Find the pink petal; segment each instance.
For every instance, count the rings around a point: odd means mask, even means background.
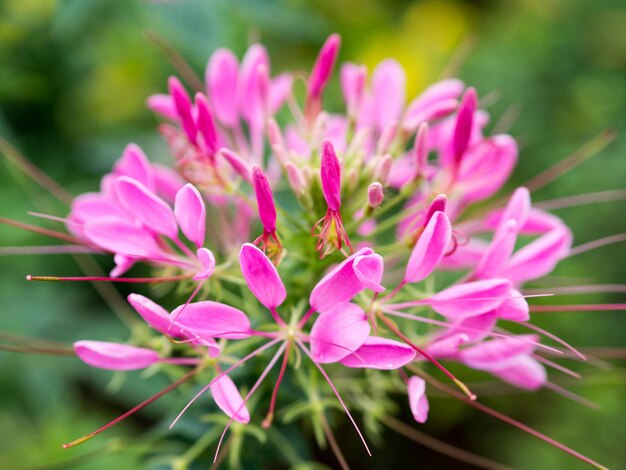
[[[169,92],[172,97],[183,128],[190,142],[195,144],[198,129],[196,127],[192,112],[192,102],[186,90],[176,77],[169,77],[168,84]]]
[[[251,327],[248,317],[241,311],[235,308],[221,303],[210,301],[201,301],[177,307],[172,313],[170,318],[176,318],[174,324],[184,332],[192,337],[201,338],[212,338],[243,339],[248,338],[251,334]],[[180,313],[183,307],[184,311]]]
[[[212,382],[210,387],[211,393],[218,407],[229,417],[240,423],[247,424],[250,420],[250,416],[243,399],[234,383],[228,375],[224,374]]]
[[[483,370],[498,370],[506,367],[511,360],[521,355],[526,355],[532,352],[535,348],[533,342],[537,342],[538,338],[533,335],[521,335],[504,338],[499,338],[484,342],[470,348],[462,349],[459,353],[460,360],[469,366],[476,369]]]
[[[204,244],[205,238],[206,210],[204,202],[202,197],[198,190],[191,184],[187,184],[178,191],[175,198],[174,211],[175,218],[183,234],[199,248]]]
[[[284,73],[273,78],[270,83],[269,96],[269,110],[272,115],[276,114],[291,93],[293,81],[293,77],[292,74]]]
[[[246,181],[252,185],[252,167],[250,163],[231,150],[226,148],[219,149],[219,155],[223,157],[230,166]]]
[[[84,228],[85,235],[91,242],[104,249],[116,253],[143,258],[150,258],[161,257],[163,253],[151,232],[130,222],[114,217],[105,217],[95,220],[86,222]]]
[[[235,127],[238,123],[237,96],[237,89],[238,61],[234,54],[229,50],[225,49],[218,49],[212,55],[207,65],[206,74],[207,93],[211,100],[217,117],[221,123],[229,127]]]
[[[340,362],[347,367],[358,368],[365,368],[385,370],[397,369],[413,361],[416,354],[412,348],[405,344],[390,339],[378,337],[368,337],[362,345],[357,350],[343,358]]]
[[[126,176],[138,181],[151,190],[154,188],[154,177],[151,165],[145,154],[137,144],[129,144],[125,147],[120,159],[114,164],[113,173],[117,176]]]
[[[154,112],[163,116],[168,119],[173,120],[178,120],[178,114],[174,102],[170,95],[166,94],[157,94],[150,96],[147,100],[147,107]]]
[[[487,249],[480,260],[474,272],[474,276],[479,279],[498,277],[509,261],[514,249],[517,238],[517,224],[515,220],[511,219],[501,224],[495,234],[492,242]]]
[[[461,284],[450,287],[436,294],[426,301],[435,311],[444,316],[455,318],[463,318],[480,315],[495,309],[503,303],[509,294],[511,283],[508,279],[493,279],[489,280],[479,281]]]
[[[171,168],[160,164],[154,164],[152,167],[154,172],[156,192],[160,197],[169,202],[174,202],[176,193],[183,187],[185,183],[178,173]]]
[[[378,128],[382,130],[391,122],[399,119],[405,104],[406,82],[406,75],[402,66],[395,59],[386,59],[379,63],[373,71],[371,82],[371,86],[375,101],[375,106],[378,124]]]
[[[445,253],[452,234],[451,225],[449,220],[445,213],[439,211],[434,213],[414,247],[408,262],[404,278],[405,282],[415,283],[423,280],[430,275],[442,259]]]
[[[323,194],[329,208],[334,211],[338,211],[341,206],[341,167],[332,144],[329,140],[322,143],[322,152],[320,172]]]
[[[237,93],[239,110],[248,123],[253,123],[257,119],[258,107],[260,103],[259,90],[259,77],[258,72],[259,68],[264,68],[267,74],[270,68],[269,57],[264,47],[258,44],[253,44],[247,51],[242,61],[239,72]]]
[[[196,253],[196,255],[201,264],[202,268],[195,276],[194,274],[193,280],[206,280],[213,274],[215,270],[216,262],[215,258],[213,254],[209,249],[205,248],[199,248]]]
[[[276,208],[274,202],[273,194],[269,182],[261,169],[254,167],[252,171],[253,188],[255,192],[260,219],[266,233],[274,233],[276,230]]]
[[[170,336],[182,336],[178,327],[171,323],[169,312],[149,299],[139,294],[131,294],[127,297],[128,301],[138,314],[153,328],[161,333]]]
[[[460,105],[455,126],[452,145],[454,158],[457,163],[461,160],[468,146],[472,132],[473,121],[475,112],[477,107],[477,96],[474,88],[467,88]]]
[[[535,240],[516,252],[512,257],[507,267],[501,274],[503,277],[507,277],[516,284],[520,284],[526,281],[544,276],[552,271],[558,262],[568,254],[572,241],[572,236],[570,230],[565,226],[561,226]]]
[[[198,92],[195,96],[195,100],[197,115],[196,125],[203,138],[206,149],[209,154],[213,154],[217,150],[218,142],[218,138],[216,126],[207,98],[202,93]]]
[[[286,295],[286,291],[282,281],[275,267],[264,253],[254,245],[250,243],[245,243],[242,247],[239,256],[240,265],[243,276],[249,288],[258,300],[268,309],[273,310],[284,302]]]
[[[122,344],[96,341],[79,341],[74,343],[74,349],[78,357],[84,362],[94,367],[112,370],[133,370],[146,368],[159,361],[158,355],[154,350]]]
[[[446,331],[439,335],[436,341],[441,342],[450,338],[465,336],[468,338],[466,342],[475,342],[480,341],[491,334],[497,322],[497,315],[495,311],[491,311],[484,314],[472,317],[465,318],[454,322]]]
[[[380,289],[379,284],[383,271],[382,259],[369,248],[362,248],[349,257],[331,271],[314,287],[309,299],[312,307],[317,311],[324,311],[337,303],[349,301],[366,287],[375,290]],[[354,268],[358,258],[360,267]]]
[[[370,332],[370,326],[365,312],[359,306],[346,302],[336,304],[318,317],[311,330],[310,337],[311,354],[318,363],[331,363],[342,359],[358,349],[367,338]]]
[[[455,100],[461,96],[464,88],[464,83],[457,79],[446,79],[429,86],[416,98],[411,102],[407,108],[407,117],[421,112],[425,109],[439,102],[449,100]]]
[[[462,344],[469,342],[470,338],[466,333],[456,333],[433,341],[425,350],[433,357],[454,357]]]
[[[411,411],[415,420],[420,423],[424,423],[427,421],[429,409],[429,403],[425,391],[426,385],[423,378],[416,376],[411,376],[408,381],[407,384],[409,403]]]
[[[315,98],[320,97],[332,72],[333,67],[338,55],[341,41],[339,35],[333,33],[326,41],[322,47],[317,58],[312,70],[308,86],[308,96]]]
[[[178,227],[171,207],[142,184],[136,180],[126,177],[121,177],[116,180],[114,187],[116,196],[123,207],[145,226],[157,233],[162,234],[170,238],[176,238],[178,233]]]
[[[511,289],[509,294],[510,298],[504,301],[495,311],[498,317],[506,320],[520,322],[524,322],[530,320],[529,306],[526,300],[522,295],[522,293],[515,289]]]
[[[530,390],[537,390],[547,383],[547,374],[545,368],[537,361],[528,356],[520,356],[509,363],[502,369],[495,371],[491,371],[492,374],[520,388]]]
[[[137,259],[120,254],[114,254],[114,262],[116,266],[111,270],[110,275],[112,277],[119,277],[126,273],[135,263]]]
[[[367,68],[364,66],[358,65],[351,63],[346,63],[341,66],[340,76],[341,86],[343,94],[348,110],[348,114],[352,116],[357,115],[363,97],[366,78],[367,78]]]
[[[503,213],[500,221],[500,225],[506,224],[508,220],[515,220],[518,229],[521,229],[526,223],[531,207],[530,193],[526,187],[519,187],[513,193]]]

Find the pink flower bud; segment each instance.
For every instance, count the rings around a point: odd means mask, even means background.
[[[272,191],[269,183],[262,170],[255,166],[252,171],[252,175],[253,185],[256,196],[260,218],[265,231],[269,233],[272,233],[276,231],[276,211]]]
[[[303,194],[305,190],[306,186],[306,182],[304,176],[302,172],[295,164],[291,162],[287,162],[285,166],[288,180],[294,192],[298,195]]]
[[[238,174],[248,182],[252,185],[252,169],[250,164],[236,153],[227,148],[223,148],[219,150],[219,155],[221,155]]]
[[[368,205],[373,208],[378,207],[382,203],[384,196],[383,185],[379,182],[374,182],[369,185],[368,190]]]
[[[375,167],[373,177],[379,181],[383,184],[387,183],[393,162],[393,160],[390,154],[384,154],[379,160]]]
[[[197,130],[193,116],[191,99],[181,83],[176,77],[169,77],[168,84],[169,92],[172,97],[183,128],[190,142],[194,144],[196,143]]]
[[[341,208],[341,167],[333,146],[329,141],[323,141],[322,146],[321,168],[320,171],[323,194],[330,210],[337,211]]]
[[[308,96],[317,100],[321,95],[331,74],[333,67],[338,55],[341,40],[338,34],[331,34],[322,47],[312,70],[308,88]]]
[[[377,153],[380,154],[387,152],[397,134],[398,127],[398,123],[394,120],[389,123],[383,130],[379,139],[377,149]]]
[[[280,128],[278,124],[274,118],[270,118],[267,123],[267,131],[269,142],[272,147],[276,146],[280,146],[285,148],[285,141]]]
[[[201,93],[197,93],[195,96],[195,102],[197,110],[197,119],[196,123],[198,131],[200,132],[204,140],[207,151],[212,154],[217,150],[217,133],[214,120],[207,98]]]
[[[344,98],[348,109],[348,113],[351,117],[355,117],[359,110],[363,97],[367,73],[367,69],[365,66],[361,66],[351,63],[345,63],[341,68],[340,77],[341,85]]]
[[[465,93],[460,105],[454,130],[452,146],[453,146],[453,153],[456,164],[460,162],[468,146],[470,140],[475,112],[477,108],[477,97],[475,89],[470,87]]]
[[[430,205],[426,216],[424,220],[424,225],[428,224],[431,218],[437,211],[444,212],[446,207],[447,199],[446,194],[440,194],[434,198]]]
[[[419,127],[416,134],[414,152],[417,174],[422,175],[425,173],[428,161],[428,142],[429,128],[428,124],[424,122]]]

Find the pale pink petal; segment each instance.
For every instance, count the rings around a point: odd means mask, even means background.
[[[565,226],[561,226],[551,231],[530,243],[519,250],[512,256],[508,265],[501,275],[508,278],[516,284],[520,284],[526,281],[544,276],[552,271],[558,262],[568,254],[572,241],[572,236],[570,230]]]
[[[483,370],[498,370],[506,367],[511,360],[521,355],[526,355],[532,352],[538,339],[535,335],[522,335],[503,338],[498,338],[490,340],[469,348],[462,349],[459,353],[460,360],[467,365],[473,368]]]
[[[112,370],[133,370],[146,368],[159,361],[158,353],[150,349],[115,343],[95,341],[79,341],[74,343],[74,349],[78,357],[84,362],[94,367]]]
[[[365,312],[359,306],[345,302],[336,304],[319,316],[312,327],[310,335],[310,343],[312,356],[318,363],[331,363],[342,359],[358,349],[367,338],[370,332],[370,326]]]
[[[430,275],[442,259],[445,253],[452,234],[451,225],[449,220],[445,213],[437,211],[431,218],[414,247],[408,262],[404,278],[405,282],[413,283],[422,281]]]
[[[407,108],[407,117],[420,112],[424,109],[442,101],[451,100],[457,100],[461,95],[464,89],[464,83],[457,79],[446,79],[431,85],[427,88],[416,98],[411,102]]]
[[[199,338],[212,338],[243,339],[247,338],[252,334],[249,320],[245,313],[233,307],[221,303],[210,301],[201,301],[177,307],[172,313],[170,318],[176,319],[173,324],[178,327],[189,336]]]
[[[159,257],[163,255],[162,251],[151,232],[146,229],[135,224],[115,217],[105,217],[86,222],[84,228],[85,236],[94,244],[106,250],[116,253],[148,258],[153,257]]]
[[[405,104],[406,84],[406,75],[402,66],[395,59],[386,59],[379,63],[373,71],[371,81],[371,86],[375,101],[378,127],[381,130],[391,122],[399,119]]]
[[[510,298],[504,301],[495,311],[498,317],[506,320],[520,322],[524,322],[530,320],[529,307],[528,303],[522,295],[522,293],[515,289],[511,289],[509,294]]]
[[[120,254],[115,254],[114,257],[115,268],[112,269],[110,273],[110,277],[117,277],[121,276],[127,272],[136,263],[136,259]]]
[[[518,229],[520,229],[526,224],[531,206],[530,192],[524,187],[519,187],[513,193],[505,209],[500,221],[500,225],[506,224],[508,220],[515,220]]]
[[[470,338],[466,333],[456,333],[433,341],[425,350],[433,357],[448,357],[455,356],[462,344],[469,342]]]
[[[435,311],[444,316],[455,318],[463,318],[480,315],[495,309],[505,301],[509,294],[511,283],[508,279],[493,279],[489,280],[479,281],[461,284],[450,287],[436,294],[426,301]]]
[[[239,110],[249,124],[257,119],[258,108],[259,104],[258,71],[259,67],[264,68],[267,74],[270,69],[269,57],[265,48],[258,44],[253,44],[247,51],[240,66],[237,84],[238,87],[237,92]]]
[[[128,144],[125,148],[119,160],[117,160],[113,167],[113,173],[117,176],[126,176],[138,181],[151,190],[154,190],[154,177],[151,165],[147,157],[140,147],[135,144]]]
[[[429,409],[429,403],[425,391],[426,385],[423,378],[416,376],[411,376],[408,381],[407,384],[409,403],[411,411],[415,420],[420,423],[424,423],[427,421]]]
[[[474,268],[483,256],[489,245],[485,241],[475,238],[471,238],[468,243],[464,244],[458,245],[452,254],[443,258],[439,266],[439,269],[452,270],[470,270]]]
[[[269,98],[269,110],[272,115],[278,112],[278,111],[287,99],[292,90],[293,78],[292,74],[284,73],[275,77],[270,81]]]
[[[363,287],[378,293],[384,292],[385,288],[380,284],[384,271],[384,262],[382,257],[375,253],[355,257],[353,266],[353,270],[356,277]]]
[[[367,74],[367,67],[347,62],[342,65],[340,73],[340,79],[343,96],[346,103],[349,115],[354,116],[358,113],[363,96]]]
[[[166,118],[174,121],[178,119],[178,114],[174,102],[172,98],[169,94],[157,94],[150,96],[147,100],[147,107],[156,113],[161,115]]]
[[[201,195],[197,189],[191,184],[187,184],[177,192],[175,199],[174,210],[175,219],[184,235],[199,248],[204,244],[205,236],[206,212],[205,204]]]
[[[267,308],[271,310],[274,309],[283,303],[286,297],[286,291],[283,283],[275,267],[264,253],[254,245],[250,243],[245,243],[242,247],[239,256],[240,264],[243,276],[249,288],[258,300]]]
[[[229,50],[225,49],[218,49],[212,55],[207,65],[206,74],[207,93],[211,100],[217,117],[221,123],[229,127],[235,127],[238,123],[237,95],[238,75],[238,61],[234,54]]]
[[[406,344],[386,338],[376,337],[368,337],[362,345],[357,350],[340,360],[340,363],[348,367],[357,368],[365,368],[387,370],[397,369],[406,365],[414,360],[416,354],[414,350]]]
[[[451,326],[437,337],[436,341],[443,341],[448,338],[459,337],[461,335],[469,337],[466,342],[475,342],[480,341],[491,334],[497,322],[497,315],[495,311],[491,311],[484,314],[455,321]]]
[[[165,200],[171,203],[174,202],[176,193],[184,186],[185,182],[178,173],[171,168],[161,164],[153,164],[152,166],[154,174],[156,193]]]
[[[528,356],[519,356],[513,361],[509,362],[505,368],[495,371],[491,371],[492,374],[509,383],[520,388],[528,390],[537,390],[547,383],[547,374],[545,368],[536,360]]]
[[[229,376],[225,374],[212,381],[210,388],[212,396],[220,409],[229,417],[240,423],[247,424],[250,420],[250,415],[240,394],[236,386]]]

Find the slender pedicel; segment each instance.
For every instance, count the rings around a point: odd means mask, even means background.
[[[173,282],[179,281],[191,278],[195,274],[191,273],[192,274],[183,274],[176,276],[134,278],[130,278],[118,277],[120,278],[102,276],[104,277],[95,276],[75,277],[41,276],[26,275],[26,281],[88,281],[86,282],[101,281],[123,283],[150,283]]]
[[[626,233],[618,234],[602,238],[580,245],[571,249],[568,255],[568,259],[579,254],[599,248],[608,245],[621,242],[626,241]]]

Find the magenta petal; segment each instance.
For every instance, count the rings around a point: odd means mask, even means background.
[[[251,335],[251,328],[249,320],[245,313],[233,307],[218,302],[208,301],[201,301],[177,307],[172,313],[170,317],[176,319],[173,323],[189,336],[199,338],[210,338],[245,339]],[[184,308],[184,312],[180,313]]]
[[[169,92],[172,97],[183,128],[190,142],[196,144],[197,128],[193,117],[191,100],[186,90],[176,77],[169,77],[168,84]]]
[[[509,383],[520,388],[528,390],[536,390],[542,387],[547,381],[547,374],[545,368],[536,360],[528,356],[520,356],[510,362],[503,368],[499,370],[491,371],[492,374]]]
[[[154,329],[168,336],[180,336],[180,330],[170,322],[169,312],[149,299],[139,294],[131,294],[127,297],[128,301],[138,314]]]
[[[171,207],[145,186],[136,180],[126,177],[120,177],[114,182],[115,193],[121,205],[138,220],[144,225],[155,232],[171,238],[176,238],[178,231],[178,227]]]
[[[365,368],[387,370],[397,369],[413,361],[416,354],[414,350],[406,344],[386,338],[376,337],[368,337],[362,345],[353,353],[341,359],[340,363],[348,367],[357,368]]]
[[[330,77],[335,62],[338,55],[341,41],[339,35],[333,33],[325,42],[321,49],[313,67],[309,81],[308,90],[308,95],[314,98],[320,97],[326,84]]]
[[[379,257],[369,248],[362,248],[353,254],[332,270],[317,283],[310,295],[310,305],[317,311],[323,311],[331,307],[338,302],[345,302],[350,300],[365,288],[364,281],[371,286],[378,285],[379,279],[375,271],[373,272],[369,269],[366,271],[360,271],[361,279],[355,272],[354,265],[357,258],[369,256]],[[361,261],[364,267],[367,265],[370,269],[373,266],[369,262]],[[367,275],[368,271],[372,277],[368,280]],[[374,265],[378,261],[374,261]]]
[[[350,303],[344,302],[335,305],[319,316],[312,327],[310,337],[311,352],[314,359],[320,363],[331,363],[342,359],[358,349],[367,338],[370,332],[370,326],[365,312],[358,306]]]
[[[250,416],[243,399],[240,394],[235,384],[228,375],[224,374],[212,382],[210,387],[211,393],[217,405],[228,417],[232,418],[236,421],[245,424],[250,421]]]
[[[267,308],[271,310],[282,304],[286,297],[286,290],[276,268],[262,251],[251,243],[245,243],[242,247],[239,256],[239,260],[243,276],[250,290],[261,303]]]
[[[460,360],[472,368],[489,371],[501,369],[507,365],[509,361],[520,355],[526,355],[532,352],[538,339],[535,335],[522,335],[503,338],[499,338],[484,342],[472,347],[463,349],[459,353]]]
[[[197,189],[191,184],[187,184],[177,192],[175,199],[174,210],[174,214],[179,226],[185,237],[191,241],[199,248],[204,244],[205,236],[206,212],[205,205],[201,195]]]
[[[218,49],[212,55],[207,65],[206,74],[207,91],[215,110],[216,115],[220,122],[229,127],[234,127],[238,124],[237,91],[238,61],[234,54],[230,50],[224,49]]]
[[[561,226],[556,228],[530,243],[519,250],[511,257],[508,265],[501,275],[510,279],[516,284],[520,284],[526,281],[544,276],[553,270],[557,263],[567,255],[571,246],[572,240],[572,236],[570,230],[565,226]]]
[[[472,282],[456,285],[448,288],[436,294],[424,302],[428,304],[437,312],[443,316],[455,318],[463,318],[480,315],[495,309],[503,303],[509,295],[511,283],[508,279],[492,279],[490,280]]]
[[[503,213],[500,221],[500,225],[507,223],[508,220],[513,220],[517,223],[517,228],[520,229],[525,225],[528,218],[531,207],[530,193],[526,187],[520,187],[515,190],[508,203]],[[501,230],[499,226],[497,230]]]
[[[120,159],[114,164],[113,173],[117,176],[126,176],[138,181],[150,189],[154,189],[154,177],[150,162],[140,147],[135,144],[129,144],[125,147]]]
[[[197,118],[196,125],[204,140],[205,147],[209,154],[213,154],[217,150],[218,140],[216,125],[206,96],[199,92],[195,96],[196,112]]]
[[[175,105],[171,96],[167,94],[156,94],[149,97],[148,98],[146,103],[148,108],[156,113],[161,115],[166,118],[172,120],[177,120],[178,116]]]
[[[341,167],[333,146],[329,140],[322,143],[322,152],[320,172],[323,194],[330,210],[338,211],[341,206]]]
[[[145,368],[159,361],[158,353],[150,349],[115,343],[95,341],[79,341],[74,343],[74,349],[78,357],[84,362],[94,367],[112,370],[132,370]]]
[[[161,257],[163,254],[152,233],[144,228],[130,222],[114,217],[104,217],[85,223],[84,230],[85,235],[91,242],[104,249],[112,252],[131,256],[148,258]]]
[[[452,146],[454,158],[457,163],[461,160],[470,142],[475,112],[477,107],[477,97],[475,89],[469,87],[465,93],[459,108],[454,130]]]
[[[424,423],[427,421],[429,409],[429,403],[425,391],[426,385],[424,379],[417,376],[413,376],[408,379],[407,386],[409,402],[411,411],[415,420],[420,423]]]
[[[269,233],[272,233],[276,231],[276,207],[275,207],[273,195],[269,182],[261,169],[254,167],[252,171],[252,175],[253,185],[257,201],[259,216],[265,231]]]
[[[442,212],[435,212],[428,223],[413,249],[406,270],[404,280],[406,282],[412,283],[421,281],[430,275],[442,259],[445,253],[452,234],[451,225],[447,216]]]
[[[272,115],[276,113],[287,99],[291,93],[293,81],[293,74],[284,73],[275,77],[270,81],[269,96],[269,110]]]
[[[385,288],[379,283],[381,282],[384,270],[384,262],[382,257],[375,253],[355,257],[353,268],[354,274],[361,283],[363,287],[378,293],[384,292]]]

